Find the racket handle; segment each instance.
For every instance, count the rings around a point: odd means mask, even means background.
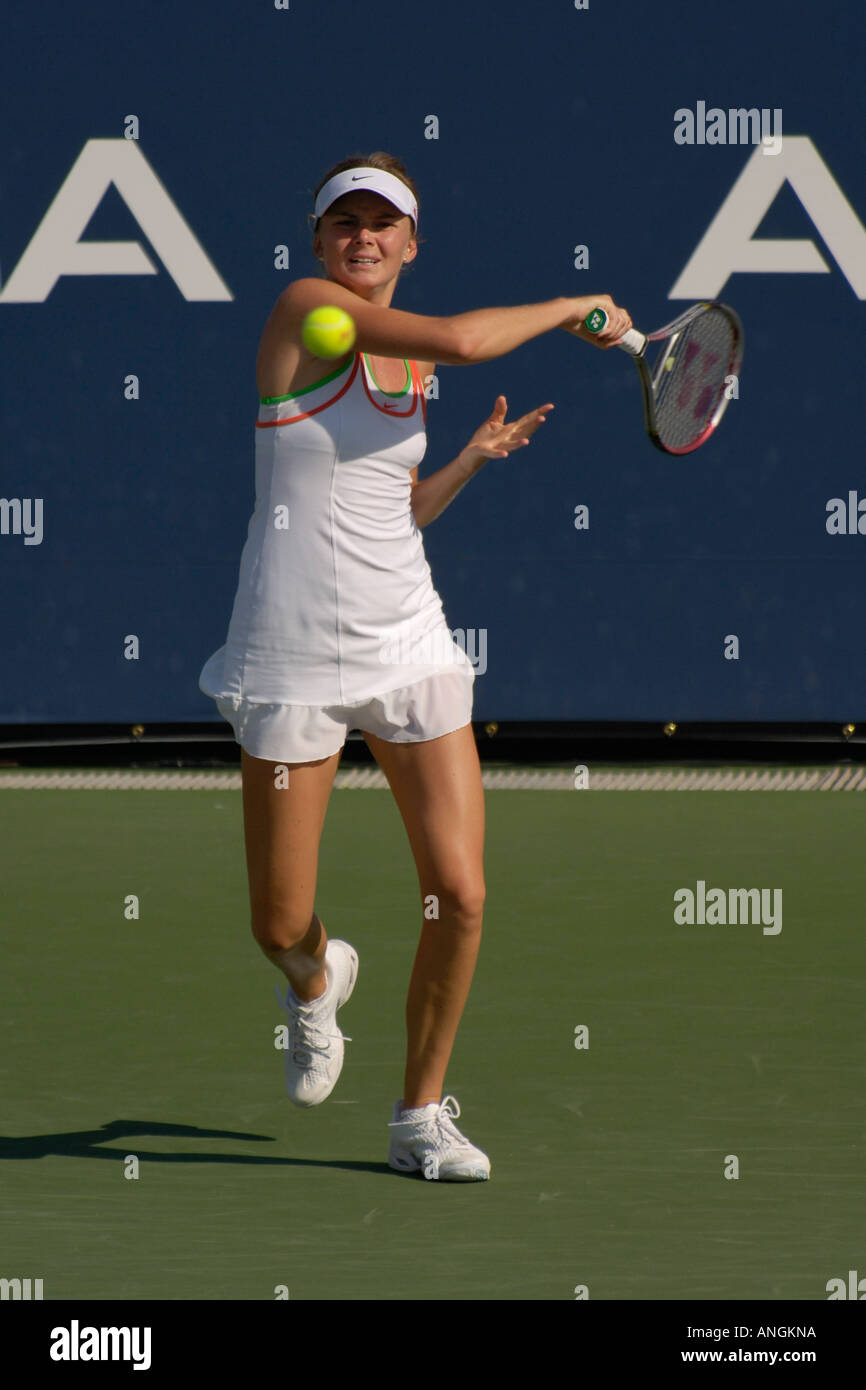
[[[647,338],[637,330],[633,328],[628,330],[615,345],[633,356],[641,356],[647,344]],[[586,318],[583,326],[591,333],[596,334],[602,331],[609,321],[609,316],[602,308],[595,308]]]

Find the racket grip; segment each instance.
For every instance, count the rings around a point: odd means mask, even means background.
[[[641,356],[647,344],[647,338],[637,330],[633,328],[628,330],[615,345],[633,356]],[[587,317],[584,322],[584,327],[591,333],[596,334],[602,331],[609,321],[609,316],[602,308],[595,308]]]
[[[637,330],[633,328],[626,331],[623,336],[615,345],[633,356],[639,356],[643,354],[647,343],[647,338]]]

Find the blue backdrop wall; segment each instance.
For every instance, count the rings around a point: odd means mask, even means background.
[[[863,153],[866,17],[848,0],[731,0],[724,6],[618,0],[406,4],[303,0],[182,0],[174,6],[42,3],[6,18],[0,64],[4,135],[0,148],[0,337],[2,344],[0,723],[220,720],[196,683],[203,662],[225,637],[253,495],[254,360],[260,331],[276,296],[291,278],[318,273],[306,224],[314,184],[340,158],[383,148],[402,158],[421,189],[421,255],[400,282],[393,306],[432,315],[607,291],[646,329],[668,320],[693,299],[719,297],[736,306],[746,327],[746,355],[738,393],[713,441],[683,460],[661,456],[644,435],[636,372],[627,358],[554,331],[489,364],[439,368],[422,478],[454,457],[503,392],[515,414],[551,399],[557,407],[528,448],[485,466],[423,538],[450,628],[467,633],[480,657],[476,719],[848,720],[864,715],[866,475],[861,425],[866,270],[866,164]],[[711,108],[765,111],[769,137],[781,122],[781,149],[738,141],[732,120],[709,127]],[[278,246],[288,247],[289,268],[275,268]],[[574,527],[578,506],[588,507],[589,527]],[[139,637],[138,659],[127,659],[128,635]],[[128,400],[124,384],[135,375],[140,397]]]

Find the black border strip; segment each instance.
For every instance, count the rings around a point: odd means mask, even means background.
[[[866,762],[866,722],[754,723],[571,722],[474,721],[472,725],[482,762],[542,763],[590,762],[686,765],[706,762],[817,765],[860,764]],[[241,752],[228,725],[222,722],[142,724],[0,724],[0,767],[92,766],[237,767]],[[374,761],[361,734],[356,731],[350,734],[343,752],[343,765],[364,764]]]

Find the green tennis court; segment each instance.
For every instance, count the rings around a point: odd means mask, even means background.
[[[462,1106],[460,1129],[491,1156],[491,1182],[452,1185],[402,1177],[386,1167],[387,1121],[402,1084],[404,996],[421,918],[413,861],[389,791],[334,789],[322,842],[317,908],[330,934],[350,940],[360,953],[359,983],[339,1022],[351,1039],[338,1088],[320,1109],[299,1112],[287,1100],[273,1031],[283,1020],[273,989],[280,978],[250,938],[239,790],[11,790],[0,781],[4,922],[0,992],[3,1002],[2,1277],[42,1278],[45,1299],[272,1299],[281,1285],[293,1300],[572,1300],[579,1285],[594,1299],[826,1299],[826,1282],[862,1265],[864,1033],[863,798],[854,792],[487,790],[486,938],[446,1084]],[[760,924],[677,925],[673,893],[701,881],[710,887],[783,890],[782,930],[768,935]],[[130,894],[141,903],[138,921],[123,915]],[[125,1178],[127,1155],[139,1159],[139,1177]],[[574,1046],[582,1024],[590,1045]]]

